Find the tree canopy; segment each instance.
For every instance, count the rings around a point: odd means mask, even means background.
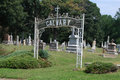
[[[83,13],[85,13],[85,26],[84,39],[88,42],[92,44],[92,42],[95,38],[97,41],[97,46],[101,46],[100,45],[102,41],[106,41],[108,35],[115,39],[116,43],[119,43],[120,41],[119,34],[120,12],[120,7],[118,10],[114,18],[111,17],[111,15],[102,15],[100,14],[100,10],[97,6],[96,3],[94,3],[88,0],[0,0],[0,39],[2,42],[4,34],[9,33],[13,33],[13,36],[19,35],[21,38],[23,33],[24,33],[24,37],[28,37],[29,33],[30,33],[33,39],[34,35],[34,20],[35,16],[37,19],[44,19],[48,17],[49,15],[54,14],[54,15],[56,14],[55,10],[55,6],[56,8],[58,4],[60,8],[59,12],[60,14],[67,13],[74,16],[79,15]],[[49,38],[57,39],[61,44],[64,41],[68,42],[68,37],[71,33],[71,29],[69,28],[59,28],[55,29],[53,28],[49,28],[51,29],[46,29],[41,38],[43,41],[48,42],[49,42]]]

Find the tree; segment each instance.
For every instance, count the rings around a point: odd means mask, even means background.
[[[115,18],[117,18],[115,19],[120,18],[120,7],[117,12],[116,10]]]
[[[114,29],[111,28],[113,28],[114,20],[111,15],[102,15],[100,19],[100,22],[101,28],[103,31],[104,36],[102,37],[104,37],[104,41],[107,41],[107,37],[110,36],[111,38],[112,33],[110,32]]]
[[[96,5],[95,3],[91,2],[88,0],[83,0],[84,2],[85,3],[81,5],[84,7],[85,11],[84,10],[85,16],[85,28],[84,26],[85,30],[83,31],[85,31],[84,35],[84,39],[86,39],[86,41],[92,44],[92,42],[95,38],[97,42],[97,44],[99,47],[102,40],[103,40],[103,36],[101,28],[99,22],[100,22],[100,18],[101,14],[100,15],[100,10]]]
[[[119,37],[120,31],[120,7],[119,9],[116,13],[115,15],[115,19],[112,27],[111,36],[115,41],[115,43],[118,43],[119,45],[120,41],[120,35]]]
[[[82,1],[76,2],[76,0],[43,0],[40,2],[41,10],[42,8],[41,13],[41,18],[47,18],[49,14],[50,16],[53,12],[54,16],[56,14],[55,9],[57,6],[58,4],[60,8],[59,12],[60,14],[67,13],[70,15],[72,15],[76,16],[81,14],[82,8],[82,7],[77,4],[81,2]],[[50,35],[52,33],[53,37],[52,35],[52,38],[57,40],[57,38],[59,38],[58,41],[62,42],[63,40],[66,40],[66,42],[68,39],[68,35],[67,36],[67,38],[65,39],[65,37],[63,38],[58,36],[62,36],[64,35],[60,35],[58,34],[63,34],[59,32],[64,31],[66,32],[64,33],[69,34],[69,30],[71,29],[66,29],[60,28],[56,29],[58,28],[54,28],[51,30],[46,32],[51,32],[51,33],[49,33]],[[47,34],[49,34],[47,33],[45,33]],[[60,39],[64,39],[62,40]]]
[[[19,34],[18,33],[21,29],[21,27],[26,17],[26,14],[27,13],[23,12],[23,8],[21,4],[21,0],[0,0],[0,24],[3,28],[4,29],[7,27],[9,27],[9,33],[11,33],[11,32],[15,35]]]

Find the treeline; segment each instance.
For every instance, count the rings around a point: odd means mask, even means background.
[[[14,37],[14,39],[16,39],[15,36],[19,35],[22,38],[23,35],[26,39],[30,33],[33,40],[34,36],[34,20],[35,16],[37,19],[44,19],[46,18],[53,13],[53,14],[57,13],[55,11],[55,6],[56,8],[58,4],[60,8],[59,12],[60,14],[67,13],[70,15],[74,15],[75,16],[85,13],[85,26],[84,39],[88,42],[92,44],[92,42],[95,38],[97,42],[97,46],[100,46],[101,42],[107,40],[107,36],[110,36],[111,40],[113,38],[117,44],[118,43],[120,42],[119,34],[120,18],[120,8],[113,19],[112,16],[108,15],[102,15],[100,14],[100,10],[97,6],[96,3],[94,3],[88,0],[0,0],[0,39],[1,43],[6,33],[10,34],[12,33]],[[43,34],[42,35],[41,39],[43,39],[43,41],[49,43],[50,38],[55,39],[61,43],[64,41],[66,41],[66,43],[69,39],[68,38],[71,33],[71,29],[69,28],[47,28]]]

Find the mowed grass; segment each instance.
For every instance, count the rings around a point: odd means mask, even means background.
[[[96,52],[92,53],[94,52],[88,52],[87,49],[84,49],[83,62],[83,68],[78,71],[75,71],[71,70],[76,68],[76,54],[72,53],[68,53],[63,51],[48,51],[50,55],[49,60],[50,61],[52,62],[52,67],[44,68],[28,69],[12,69],[4,68],[0,68],[0,77],[3,78],[14,78],[19,79],[36,80],[120,80],[120,71],[114,73],[102,74],[88,74],[84,73],[84,68],[85,70],[84,63],[89,63],[98,61],[105,62],[111,62],[115,64],[120,64],[120,55],[119,55],[115,58],[105,58],[98,55],[103,54],[102,52],[102,48],[98,48],[97,47]],[[33,46],[16,46],[13,45],[9,46],[3,46],[10,51],[12,49],[16,48],[16,50],[29,50],[29,51],[33,49]],[[49,47],[47,45],[46,49],[47,51]]]

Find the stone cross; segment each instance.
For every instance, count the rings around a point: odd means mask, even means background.
[[[58,5],[57,4],[57,8],[55,8],[55,11],[57,11],[57,19],[58,17],[58,13],[59,11],[58,10],[60,9]]]

